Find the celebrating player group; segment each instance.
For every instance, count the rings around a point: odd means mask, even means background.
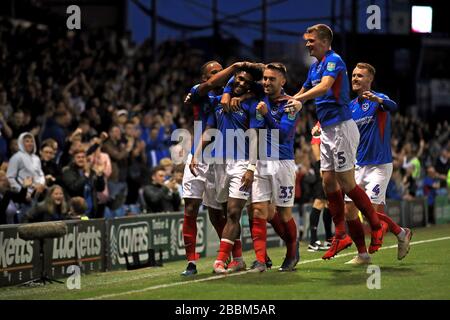
[[[214,273],[223,274],[247,270],[242,254],[240,218],[243,210],[246,206],[256,258],[249,270],[262,273],[273,265],[266,251],[267,221],[286,244],[286,255],[278,271],[294,271],[300,259],[297,225],[291,213],[294,205],[296,169],[294,158],[294,138],[303,103],[314,99],[319,124],[314,131],[320,138],[320,168],[328,209],[335,226],[335,233],[322,259],[330,259],[355,242],[359,254],[349,264],[367,264],[371,262],[370,255],[382,246],[384,234],[388,229],[398,237],[398,259],[402,259],[407,255],[412,234],[409,229],[400,227],[384,213],[385,193],[392,171],[392,157],[390,147],[390,112],[396,110],[397,105],[385,95],[371,90],[376,68],[367,63],[358,63],[352,73],[352,89],[359,96],[350,102],[350,88],[346,65],[340,56],[331,49],[333,34],[331,29],[322,23],[308,28],[304,35],[310,55],[318,59],[311,66],[301,90],[293,96],[288,96],[283,88],[287,80],[287,69],[282,63],[274,62],[266,64],[243,62],[236,63],[224,69],[217,61],[206,62],[201,68],[203,82],[193,87],[185,99],[186,107],[191,107],[195,120],[200,123],[201,132],[194,134],[193,146],[186,164],[183,181],[183,196],[186,204],[183,227],[183,234],[188,264],[182,275],[189,276],[197,273],[196,260],[197,215],[202,202],[208,209],[209,217],[220,239],[220,246],[213,268]],[[364,215],[371,227],[371,240],[368,251],[365,244],[364,232],[358,211]],[[346,231],[347,221],[349,236]]]

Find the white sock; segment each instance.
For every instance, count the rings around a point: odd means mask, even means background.
[[[406,233],[404,229],[405,228],[401,228],[401,231],[397,236],[398,239],[403,240],[405,239]]]

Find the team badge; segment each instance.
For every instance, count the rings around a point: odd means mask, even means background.
[[[369,109],[370,105],[367,101],[366,103],[362,104],[362,110],[365,112]]]
[[[296,114],[295,112],[289,112],[288,115],[288,119],[291,120],[295,120]]]
[[[263,115],[261,113],[257,112],[256,113],[256,119],[259,120],[263,120]]]
[[[327,70],[331,72],[335,70],[336,68],[336,63],[332,62],[328,62],[327,66]]]

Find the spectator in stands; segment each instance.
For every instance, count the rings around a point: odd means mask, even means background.
[[[51,139],[46,139],[48,140],[43,141],[41,145],[40,152],[40,157],[42,170],[44,173],[47,187],[55,184],[61,184],[61,177],[62,173],[60,168],[55,161],[57,150],[57,144],[55,140]]]
[[[9,128],[11,129],[12,133],[12,135],[8,138],[18,138],[20,134],[30,129],[25,123],[25,115],[23,110],[19,109],[18,109],[16,110],[15,110],[9,122]]]
[[[446,188],[446,184],[447,177],[450,167],[449,155],[449,151],[447,148],[443,148],[440,155],[436,160],[435,164],[435,168],[437,175],[437,176],[440,180],[440,187],[442,188]]]
[[[128,165],[128,158],[133,146],[133,141],[131,140],[127,141],[122,139],[122,134],[119,126],[113,125],[110,129],[109,134],[109,138],[103,145],[102,150],[110,156],[112,169],[112,173],[108,180],[109,200],[107,205],[109,210],[112,217],[126,215],[123,206],[127,196],[128,189],[126,181],[127,181]]]
[[[181,200],[176,181],[171,179],[168,184],[164,184],[165,175],[165,171],[163,167],[157,165],[152,171],[152,180],[151,184],[145,187],[143,191],[144,198],[147,212],[156,213],[163,212],[167,212],[178,211],[180,204]]]
[[[25,132],[20,135],[18,141],[19,151],[13,155],[9,162],[7,173],[7,176],[12,190],[19,192],[23,185],[22,185],[25,178],[32,177],[33,181],[33,186],[29,188],[28,195],[34,194],[38,197],[45,191],[46,187],[45,177],[41,167],[41,162],[38,156],[35,154],[36,148],[34,137],[31,133]],[[22,211],[19,217],[19,222],[25,212]]]
[[[134,214],[141,213],[137,205],[139,198],[139,190],[146,184],[148,184],[148,180],[149,172],[146,166],[145,142],[141,138],[140,128],[132,121],[128,121],[125,125],[125,137],[130,144],[132,144],[132,149],[130,153],[129,152],[127,177],[128,193],[125,203],[128,211]]]
[[[165,171],[165,179],[168,180],[172,176],[173,170],[173,163],[171,159],[167,157],[160,160],[159,165],[163,167]]]
[[[13,133],[1,111],[0,112],[0,164],[8,158],[8,139],[10,139],[11,138]],[[1,97],[1,92],[0,95]]]
[[[109,155],[101,150],[101,145],[107,140],[108,136],[104,131],[99,138],[92,139],[90,149],[92,149],[94,145],[99,145],[92,154],[88,156],[88,160],[92,167],[104,167],[103,174],[105,181],[105,188],[101,191],[97,191],[97,217],[104,217],[105,207],[109,199],[108,180],[112,173],[112,168],[111,161]]]
[[[70,199],[69,204],[69,210],[68,214],[70,218],[70,219],[89,220],[89,218],[86,214],[87,210],[88,210],[88,206],[84,198],[82,197],[74,197]]]
[[[22,185],[20,192],[12,191],[10,188],[9,182],[4,171],[0,171],[0,225],[5,223],[11,224],[16,223],[16,214],[18,210],[18,207],[16,203],[27,203],[27,192],[28,188],[32,185],[33,181],[31,177],[25,178]]]
[[[64,187],[70,197],[74,197],[77,196],[82,197],[86,200],[88,207],[86,214],[91,218],[97,218],[98,211],[97,202],[97,192],[103,191],[105,187],[105,181],[103,175],[104,169],[105,169],[103,164],[98,164],[93,166],[87,160],[86,151],[83,147],[74,152],[74,157],[72,163],[63,169],[63,174],[62,178],[64,185]]]
[[[66,138],[68,134],[67,130],[72,121],[72,116],[69,111],[64,109],[59,111],[55,112],[54,116],[47,119],[44,130],[42,134],[42,139],[52,138],[56,140],[58,144],[58,152],[62,152],[65,146]]]
[[[53,185],[48,191],[46,196],[43,201],[34,205],[26,214],[23,221],[24,223],[35,222],[43,222],[65,220],[69,218],[68,213],[68,206],[65,200],[64,192],[62,187],[58,185]]]
[[[386,198],[389,199],[397,200],[401,201],[403,197],[402,177],[399,169],[395,168],[393,171],[392,175],[388,184],[386,192]]]
[[[150,129],[150,134],[145,142],[146,143],[146,147],[147,163],[149,167],[154,167],[158,165],[160,160],[166,157],[169,153],[167,146],[164,139],[164,131],[161,131],[161,125],[157,124]]]
[[[437,193],[437,191],[440,187],[440,180],[438,174],[433,166],[427,167],[427,172],[426,176],[424,180],[424,193],[427,197],[428,211],[428,224],[435,224],[434,211],[434,206],[435,200]]]

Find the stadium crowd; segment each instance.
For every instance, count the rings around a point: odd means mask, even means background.
[[[160,44],[157,56],[153,56],[150,46],[146,43],[139,47],[133,45],[128,35],[121,37],[117,33],[101,30],[90,33],[62,32],[0,20],[0,208],[0,224],[66,219],[75,216],[73,206],[85,208],[85,215],[90,218],[108,218],[133,214],[182,210],[181,182],[183,175],[183,164],[173,164],[170,153],[177,150],[170,139],[172,132],[178,128],[192,130],[193,115],[183,110],[183,100],[190,87],[199,81],[199,67],[206,60],[201,51],[191,48],[185,42],[167,41]],[[427,196],[429,206],[433,206],[435,195],[447,192],[449,182],[449,125],[447,121],[440,122],[435,126],[398,113],[393,116],[392,148],[394,159],[394,171],[386,195],[392,199],[409,199],[419,196]],[[312,166],[311,129],[317,121],[312,106],[306,106],[302,112],[296,136],[296,162],[298,166],[296,192],[296,203],[300,205],[311,201],[311,186],[316,178]],[[292,95],[300,83],[284,89]],[[299,81],[305,77],[300,74],[295,78]],[[78,202],[80,197],[86,201],[83,205]]]

